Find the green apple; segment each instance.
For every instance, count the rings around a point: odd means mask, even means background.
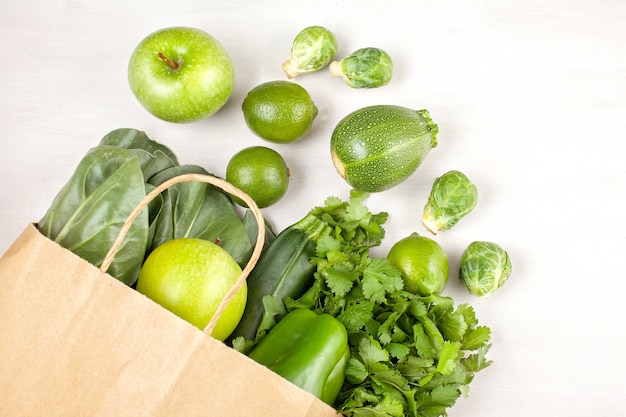
[[[234,70],[232,62],[226,50],[214,37],[199,29],[187,27],[172,27],[159,30],[149,35],[140,42],[132,53],[128,68],[128,79],[132,91],[140,103],[151,113],[157,117],[170,122],[190,122],[200,120],[217,112],[227,101],[232,91],[234,83]]]
[[[205,328],[215,313],[220,303],[242,273],[241,268],[228,252],[212,242],[196,238],[179,238],[165,242],[152,251],[141,268],[136,288],[141,293],[188,322],[201,329]],[[247,298],[247,287],[245,283],[234,296],[218,320],[211,334],[216,339],[225,340],[239,323],[243,314]]]

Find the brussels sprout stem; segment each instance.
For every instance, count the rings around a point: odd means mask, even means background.
[[[175,62],[170,59],[163,54],[162,52],[158,52],[157,55],[160,59],[164,61],[169,67],[176,71],[181,67],[182,61]]]
[[[334,61],[329,64],[329,70],[332,76],[336,77],[340,77],[344,74],[343,73],[341,66],[341,61]]]
[[[436,236],[439,231],[439,229],[432,219],[428,218],[429,219],[424,218],[422,221],[423,226],[432,234]]]
[[[291,79],[295,78],[298,74],[296,67],[292,60],[291,59],[286,61],[282,64],[282,68],[285,73],[289,79]]]

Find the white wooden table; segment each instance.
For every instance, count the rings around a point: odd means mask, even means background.
[[[626,312],[623,259],[626,248],[626,225],[623,202],[626,185],[626,3],[619,0],[495,1],[470,2],[402,0],[381,3],[352,1],[244,2],[139,0],[119,1],[3,0],[0,4],[0,178],[0,253],[4,251],[28,223],[40,219],[83,155],[109,131],[121,127],[134,127],[172,148],[182,162],[197,164],[218,175],[224,175],[228,158],[243,147],[262,144],[280,151],[291,166],[292,178],[286,198],[264,212],[278,231],[299,219],[330,195],[348,198],[349,188],[334,171],[329,154],[329,136],[337,121],[351,111],[369,104],[392,104],[428,109],[440,128],[439,143],[413,177],[392,190],[369,196],[369,208],[390,213],[385,244],[374,252],[383,256],[395,241],[413,232],[426,233],[418,219],[434,177],[455,168],[471,177],[479,188],[480,200],[473,213],[436,239],[447,251],[453,271],[445,293],[475,306],[480,321],[493,329],[492,366],[476,376],[468,399],[461,399],[449,414],[454,417],[609,416],[624,413],[626,377]],[[181,125],[164,122],[148,114],[131,95],[125,71],[132,48],[149,32],[172,25],[197,26],[216,36],[229,51],[236,67],[236,85],[228,104],[216,115],[201,122]],[[320,111],[311,134],[299,143],[275,146],[256,137],[246,128],[240,108],[245,93],[261,82],[285,78],[279,65],[287,58],[293,37],[300,29],[313,24],[329,27],[338,37],[340,56],[369,45],[383,48],[394,58],[395,72],[391,85],[375,90],[352,90],[324,71],[294,79],[310,92]],[[507,249],[513,260],[513,274],[506,286],[486,301],[467,294],[456,273],[461,252],[472,240],[493,240]]]

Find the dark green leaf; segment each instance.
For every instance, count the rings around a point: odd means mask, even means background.
[[[149,249],[150,251],[166,241],[176,238],[199,238],[217,243],[224,249],[243,267],[247,262],[252,251],[252,246],[246,230],[229,196],[212,185],[196,181],[178,183],[163,192],[163,205],[158,216],[151,226],[154,230],[154,236]],[[208,174],[203,168],[193,165],[184,165],[166,169],[152,178],[151,184],[156,186],[174,177],[189,173]]]
[[[161,171],[168,168],[179,165],[176,155],[166,146],[150,139],[145,132],[134,129],[122,128],[112,131],[103,137],[99,145],[115,146],[127,149],[134,155],[138,157],[146,184],[155,175]]]
[[[258,236],[258,225],[255,217],[251,210],[246,210],[243,217],[243,224],[245,229],[248,235],[250,242],[254,245]],[[265,231],[264,250],[269,246],[276,236],[270,223],[267,219],[264,219],[265,223]]]
[[[39,223],[39,230],[46,236],[96,266],[100,266],[120,231],[123,224],[135,208],[145,196],[145,186],[139,161],[126,149],[109,146],[99,146],[90,150],[80,162],[70,179],[53,200],[52,205]],[[108,270],[110,275],[129,285],[136,281],[145,254],[148,238],[148,213],[145,209],[133,223]]]

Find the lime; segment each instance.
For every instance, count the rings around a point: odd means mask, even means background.
[[[279,153],[272,149],[262,146],[253,146],[241,150],[232,157],[227,165],[226,180],[250,196],[260,208],[268,207],[281,199],[287,191],[290,173],[285,160]],[[238,204],[245,206],[244,202],[239,199],[234,198]]]
[[[405,284],[405,290],[415,294],[426,296],[435,293],[440,293],[445,287],[447,283],[449,274],[449,265],[447,257],[442,247],[435,241],[427,237],[421,236],[416,233],[412,233],[411,235],[395,243],[391,248],[387,256],[388,261],[400,270]]]
[[[290,81],[278,80],[261,84],[249,91],[242,104],[242,109],[246,123],[252,132],[266,140],[278,143],[289,143],[301,139],[310,131],[312,124],[318,113],[318,110],[308,92],[300,85]]]

